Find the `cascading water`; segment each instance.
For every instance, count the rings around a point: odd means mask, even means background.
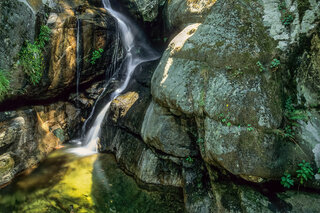
[[[149,46],[143,34],[139,29],[137,25],[124,15],[113,9],[111,5],[110,0],[102,0],[104,7],[112,17],[116,20],[118,27],[121,39],[125,53],[125,57],[119,69],[121,69],[121,76],[124,76],[120,79],[120,86],[113,92],[112,92],[103,108],[99,112],[95,112],[97,115],[91,127],[82,138],[81,140],[83,144],[86,144],[85,149],[79,149],[75,152],[79,154],[88,154],[97,151],[97,143],[100,138],[101,126],[104,118],[109,108],[112,101],[116,98],[126,89],[134,71],[138,65],[142,63],[155,60],[159,58],[159,54]],[[91,117],[96,109],[96,105],[95,105],[91,114],[89,118]],[[87,123],[83,126],[86,127]],[[100,98],[99,96],[98,102]]]

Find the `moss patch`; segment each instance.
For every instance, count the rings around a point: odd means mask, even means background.
[[[298,1],[298,5],[299,21],[301,22],[306,11],[307,10],[310,8],[310,4],[309,0],[298,0],[297,3]]]

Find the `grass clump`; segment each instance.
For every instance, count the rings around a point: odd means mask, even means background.
[[[21,66],[23,70],[28,77],[29,82],[33,84],[33,85],[37,85],[40,81],[42,77],[44,68],[44,62],[43,51],[46,44],[50,39],[50,35],[51,31],[49,27],[47,26],[41,26],[39,35],[37,39],[34,43],[29,42],[31,41],[26,41],[24,46],[22,48],[19,53],[19,63]]]
[[[8,93],[10,84],[10,82],[8,78],[8,75],[4,70],[0,69],[0,101],[3,99],[3,95],[4,96]]]

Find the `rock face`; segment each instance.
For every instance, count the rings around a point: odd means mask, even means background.
[[[76,91],[77,73],[76,75],[77,63],[77,57],[76,53],[77,45],[77,28],[78,20],[80,20],[79,48],[80,52],[79,65],[81,69],[81,73],[79,81],[80,86],[92,81],[104,75],[110,64],[117,61],[120,55],[113,56],[115,47],[119,41],[116,38],[115,27],[113,19],[107,15],[105,10],[91,5],[87,2],[70,1],[66,2],[58,2],[47,4],[40,2],[32,1],[30,5],[15,0],[13,1],[4,1],[1,9],[14,13],[20,13],[15,17],[10,17],[4,13],[2,18],[4,21],[0,36],[6,38],[1,42],[4,42],[0,49],[4,58],[1,61],[0,68],[10,73],[10,90],[2,102],[4,107],[9,104],[12,105],[23,102],[45,100],[59,97],[60,95]],[[33,86],[29,81],[20,66],[18,53],[26,40],[34,41],[38,35],[40,25],[48,25],[51,29],[50,40],[44,51],[44,60],[46,64],[41,81],[40,85]],[[91,61],[93,52],[99,49],[104,50],[100,58],[93,63]],[[15,35],[10,35],[15,31]],[[27,15],[31,17],[26,19]],[[122,53],[119,49],[118,53]],[[22,10],[25,14],[21,13]]]
[[[101,6],[101,2],[85,1],[43,1],[39,0],[27,1],[12,0],[14,1],[1,1],[0,6],[0,33],[1,41],[0,72],[4,71],[9,74],[10,86],[9,92],[5,96],[0,98],[0,185],[7,183],[17,174],[35,165],[58,146],[74,137],[80,128],[83,119],[80,115],[85,116],[87,109],[92,107],[94,101],[100,93],[100,84],[94,85],[78,96],[69,93],[76,92],[77,43],[79,48],[79,65],[81,69],[79,84],[81,86],[100,79],[109,69],[112,73],[113,64],[121,59],[121,49],[115,29],[114,21]],[[34,42],[38,36],[41,25],[46,25],[51,29],[50,40],[43,51],[45,68],[39,85],[32,85],[19,65],[19,52],[26,41]],[[105,51],[92,63],[93,51],[101,48]],[[67,100],[77,103],[77,107],[83,107],[77,110],[75,105]]]
[[[29,109],[0,113],[0,148],[1,152],[0,161],[0,185],[8,182],[17,174],[22,171],[35,165],[53,150],[64,142],[70,139],[74,134],[79,122],[79,115],[74,106],[69,103],[57,102],[59,103],[47,106],[36,106]]]
[[[0,35],[1,39],[0,44],[0,69],[8,69],[13,64],[14,60],[18,53],[25,40],[33,41],[35,32],[34,30],[36,17],[27,5],[23,3],[18,1],[5,0],[0,2]]]
[[[145,22],[149,22],[156,21],[154,20],[158,17],[160,10],[160,8],[165,4],[165,0],[121,0],[121,1],[124,5],[128,9],[131,14],[139,18],[142,17],[142,20]]]

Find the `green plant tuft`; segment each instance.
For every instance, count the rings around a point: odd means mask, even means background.
[[[3,96],[7,94],[9,90],[10,82],[8,78],[8,77],[7,73],[3,70],[0,69],[0,102],[3,98]]]
[[[312,179],[312,178],[314,175],[313,169],[310,164],[311,163],[305,162],[303,159],[302,163],[300,163],[297,165],[301,168],[295,172],[297,172],[297,178],[301,179],[300,180],[300,184],[302,184],[307,181]]]
[[[282,25],[283,23],[286,27],[290,26],[290,25],[293,21],[294,20],[294,16],[292,12],[291,12],[287,9],[285,1],[284,0],[279,3],[278,8],[281,13],[281,19]]]
[[[40,29],[40,34],[39,32],[38,38],[35,43],[36,44],[41,48],[44,48],[46,44],[50,39],[51,30],[48,26],[44,25],[42,25]]]
[[[280,64],[280,61],[277,59],[273,59],[270,65],[270,68],[274,71],[275,71],[279,68]]]
[[[102,53],[105,51],[101,48],[97,49],[99,50],[95,50],[92,52],[92,56],[90,62],[92,65],[96,64],[96,60],[102,57]]]
[[[252,131],[255,129],[250,125],[252,124],[248,124],[247,127],[247,131],[251,132]]]
[[[258,67],[260,72],[266,71],[265,70],[265,69],[259,60],[256,64]]]
[[[284,25],[287,26],[288,26],[293,22],[294,18],[292,13],[287,11],[286,11],[283,16],[282,20],[281,20]]]
[[[193,161],[193,160],[189,155],[186,159],[187,162],[192,163]]]
[[[292,179],[290,174],[286,173],[285,173],[283,177],[281,177],[281,183],[284,187],[289,188],[292,186],[294,186],[294,180]]]

